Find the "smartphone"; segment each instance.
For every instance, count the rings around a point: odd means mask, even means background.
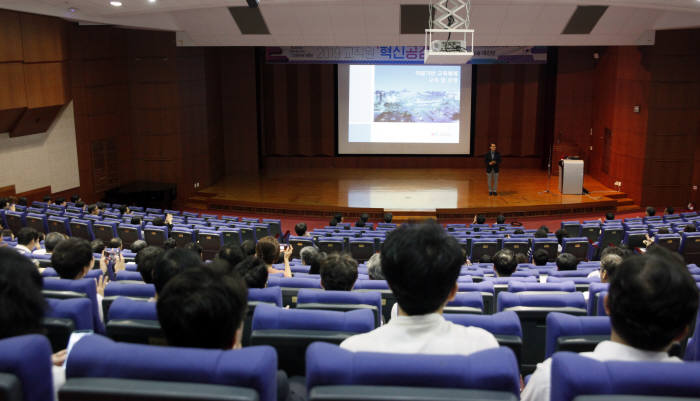
[[[63,368],[65,368],[69,357],[73,347],[79,340],[85,336],[94,334],[94,330],[79,330],[77,331],[73,331],[70,336],[66,350],[67,350],[66,358],[63,364]]]
[[[280,247],[280,251],[283,252],[286,250],[287,246],[288,245],[281,244]]]

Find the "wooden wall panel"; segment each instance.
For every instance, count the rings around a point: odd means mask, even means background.
[[[23,63],[0,63],[0,110],[9,109],[22,108],[27,106],[27,99],[24,78],[24,74]]]
[[[20,14],[12,11],[0,9],[0,38],[3,38],[0,41],[0,62],[22,61],[23,59],[20,18]]]
[[[24,64],[24,74],[26,87],[27,101],[28,108],[36,108],[66,104],[70,98],[68,84],[68,70],[67,63],[63,62],[48,62],[42,63]]]
[[[64,61],[68,59],[67,38],[67,25],[65,21],[54,17],[22,13],[21,18],[22,42],[24,61],[28,63]]]

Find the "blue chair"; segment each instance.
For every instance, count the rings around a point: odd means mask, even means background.
[[[26,226],[26,222],[25,218],[27,213],[25,212],[7,210],[5,213],[6,226],[12,231],[15,236],[22,228]]]
[[[565,230],[567,233],[569,237],[579,237],[581,234],[581,223],[578,221],[562,221],[561,224],[561,229]]]
[[[560,351],[583,352],[593,351],[597,344],[610,338],[611,330],[610,318],[606,316],[573,316],[568,314],[556,312],[551,312],[546,319],[546,339],[545,358],[551,357],[554,352]]]
[[[240,245],[242,242],[242,237],[241,233],[239,229],[226,226],[221,226],[217,228],[220,233],[223,239],[224,245]]]
[[[71,232],[69,222],[70,222],[69,218],[65,217],[57,216],[50,216],[47,218],[48,230],[50,232],[56,232],[64,234],[71,236]]]
[[[27,213],[25,218],[26,226],[33,228],[37,231],[41,233],[48,233],[48,222],[46,214],[32,213]]]
[[[155,296],[155,288],[153,284],[148,284],[142,283],[138,284],[132,283],[128,283],[125,279],[123,273],[136,273],[140,275],[138,272],[133,272],[128,271],[116,273],[118,281],[108,283],[105,289],[104,299],[102,300],[103,316],[109,316],[108,312],[114,300],[118,297],[127,297],[138,300],[147,300]]]
[[[163,247],[164,243],[168,238],[168,227],[160,226],[146,225],[143,231],[144,240],[151,246]]]
[[[118,228],[118,223],[114,221],[106,221],[101,221],[93,223],[93,230],[95,238],[103,241],[106,243],[113,238],[118,237],[117,226]]]
[[[657,234],[655,237],[655,243],[659,246],[663,247],[671,251],[676,252],[679,250],[681,242],[681,235],[673,233],[675,234]]]
[[[694,330],[691,336],[688,340],[685,351],[684,360],[689,361],[700,361],[700,342],[698,341],[700,338],[700,307],[698,310],[698,315],[696,318]]]
[[[112,301],[106,316],[106,332],[107,336],[116,341],[134,343],[156,345],[166,345],[167,341],[158,321],[156,306],[156,302],[149,302],[144,299],[140,300],[119,296]]]
[[[182,226],[174,226],[169,236],[174,239],[177,247],[181,248],[185,246],[190,243],[192,243],[196,241],[195,231],[189,228]]]
[[[381,293],[377,292],[337,291],[323,291],[306,289],[302,289],[298,291],[296,309],[303,309],[330,310],[344,312],[352,310],[363,309],[367,309],[371,310],[375,318],[375,327],[380,327],[382,320],[382,300]]]
[[[615,395],[681,397],[697,397],[700,393],[700,364],[694,363],[632,362],[607,361],[603,362],[573,353],[561,352],[553,355],[550,397],[550,401],[571,401],[575,399],[583,399],[583,395]],[[635,397],[620,397],[619,400],[628,399],[638,399]],[[615,399],[609,397],[600,399]]]
[[[0,340],[0,389],[0,394],[7,395],[8,401],[45,401],[54,399],[54,393],[52,379],[51,348],[48,339],[42,335],[32,334],[12,337]]]
[[[95,239],[93,231],[93,221],[88,219],[81,219],[73,218],[70,222],[71,236],[85,239],[91,241]]]
[[[352,291],[361,292],[380,292],[382,299],[382,312],[385,323],[391,319],[391,311],[396,301],[396,297],[389,287],[387,280],[371,280],[358,278]],[[358,270],[362,275],[367,273],[359,268]]]
[[[599,260],[601,254],[604,249],[610,246],[619,246],[623,243],[625,233],[624,228],[620,225],[606,225],[601,228],[600,236],[598,238],[589,249],[588,260]]]
[[[552,262],[555,261],[558,253],[558,242],[556,238],[533,238],[531,250],[531,254],[534,255],[537,250],[542,249],[548,252],[548,261]]]
[[[523,292],[528,293],[547,293],[556,292],[560,293],[571,292],[575,292],[576,288],[573,281],[568,281],[552,283],[550,282],[546,283],[513,281],[508,284],[508,291],[514,293],[519,293]]]
[[[293,248],[292,254],[292,258],[299,258],[301,249],[307,246],[314,246],[313,242],[312,237],[302,236],[289,236],[289,243]]]
[[[52,349],[55,352],[66,349],[71,333],[76,330],[94,330],[94,323],[92,317],[92,306],[89,299],[85,298],[60,299],[46,298],[48,306],[42,324],[51,343]]]
[[[700,264],[700,232],[691,232],[689,233],[682,233],[682,240],[681,245],[679,249],[679,253],[685,258],[686,263],[691,264]]]
[[[124,270],[116,273],[116,277],[115,281],[143,281],[143,279],[139,271],[130,271]]]
[[[505,311],[487,315],[465,314],[444,313],[443,315],[446,320],[465,326],[472,326],[481,328],[493,334],[501,346],[505,346],[511,349],[514,353],[518,361],[520,361],[523,346],[522,339],[523,335],[520,321],[516,313],[511,311]]]
[[[117,230],[119,238],[121,238],[123,243],[123,247],[126,248],[130,247],[132,243],[138,240],[143,240],[143,236],[141,230],[141,226],[123,223],[119,225]]]
[[[344,246],[344,241],[342,238],[332,237],[325,237],[323,238],[319,238],[318,243],[319,250],[328,253],[326,254],[334,253],[338,253],[343,252]]]
[[[284,306],[294,306],[296,303],[296,297],[300,288],[312,288],[321,289],[320,278],[287,278],[275,276],[270,276],[268,279],[268,287],[280,287],[282,291],[283,302]]]
[[[599,305],[603,306],[603,298],[600,294],[603,292],[607,292],[609,285],[608,283],[591,283],[589,289],[589,296],[587,304],[587,313],[589,316],[593,316],[597,315]]]
[[[221,232],[210,230],[200,230],[197,234],[197,241],[202,248],[202,257],[206,260],[213,259],[219,251],[224,244],[223,236]]]
[[[471,243],[471,247],[469,252],[469,256],[470,260],[474,261],[478,261],[482,256],[486,254],[492,257],[500,248],[499,243],[497,239],[485,238],[474,238]]]
[[[375,244],[374,239],[370,238],[349,238],[349,251],[352,257],[361,263],[367,261],[375,252],[374,246]]]
[[[220,399],[224,393],[241,400],[277,401],[276,357],[271,347],[250,347],[238,350],[219,350],[150,346],[146,345],[118,343],[101,336],[87,336],[76,343],[68,359],[66,373],[67,381],[58,394],[61,400],[89,399],[121,399],[129,396],[135,399],[171,399],[173,393],[184,399],[198,399],[209,400]]]
[[[517,313],[520,319],[523,332],[523,341],[524,347],[521,362],[522,373],[532,373],[537,363],[544,361],[546,330],[546,316],[551,312],[561,312],[581,316],[586,315],[586,303],[582,293],[576,292],[562,294],[558,293],[549,294],[543,293],[537,294],[500,292],[497,299],[497,311],[511,310]]]
[[[484,302],[481,293],[477,292],[458,292],[453,300],[448,302],[444,308],[442,313],[459,314],[484,314]]]
[[[576,257],[579,262],[587,258],[588,253],[588,249],[590,245],[588,239],[585,237],[566,237],[562,239],[562,253],[568,253],[572,254]]]
[[[253,317],[251,339],[251,345],[273,345],[277,351],[279,359],[279,368],[285,370],[289,376],[304,374],[304,354],[307,346],[314,341],[324,341],[339,344],[347,338],[355,334],[364,333],[373,330],[376,322],[373,313],[366,309],[346,312],[287,309],[260,303],[256,308]]]
[[[307,367],[306,378],[310,401],[335,399],[352,400],[372,399],[380,401],[402,399],[408,399],[417,401],[443,399],[464,399],[517,400],[519,393],[519,377],[516,360],[511,351],[503,348],[485,350],[466,356],[449,355],[395,354],[361,352],[355,353],[330,344],[315,343],[310,345],[306,353]]]
[[[490,281],[484,281],[476,283],[464,283],[458,281],[458,294],[464,292],[476,292],[481,295],[484,308],[484,313],[491,314],[495,312],[495,294],[494,283]]]
[[[589,243],[595,242],[599,238],[601,230],[600,223],[598,222],[596,223],[585,223],[581,225],[581,236],[586,237],[589,241]]]
[[[92,278],[77,279],[79,280],[61,279],[50,279],[44,280],[43,287],[43,293],[48,298],[68,299],[71,298],[86,298],[90,300],[91,304],[93,325],[96,333],[105,333],[104,325],[100,317],[99,309],[100,307],[97,302],[96,281]]]
[[[530,245],[529,240],[524,238],[505,238],[502,242],[502,249],[511,249],[515,253],[523,253],[527,255]]]
[[[248,304],[247,313],[244,321],[242,339],[242,345],[246,346],[250,345],[250,338],[252,322],[252,318],[257,305],[266,304],[282,307],[283,303],[282,292],[280,287],[268,287],[264,288],[248,288]]]

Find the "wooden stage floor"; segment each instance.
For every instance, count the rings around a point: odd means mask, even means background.
[[[509,216],[522,216],[614,211],[618,199],[627,196],[608,188],[588,175],[584,176],[584,186],[590,193],[586,195],[561,195],[558,189],[558,177],[552,175],[549,194],[546,171],[535,169],[502,170],[499,179],[498,196],[488,196],[486,175],[483,169],[348,169],[326,168],[322,169],[291,169],[276,171],[263,171],[258,175],[243,175],[239,177],[225,177],[214,185],[203,189],[186,203],[188,207],[224,211],[240,211],[277,214],[329,215],[336,211],[351,215],[367,212],[377,218],[387,211],[402,216],[461,217],[477,213],[492,215],[503,213]]]

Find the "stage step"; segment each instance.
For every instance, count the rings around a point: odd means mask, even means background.
[[[624,192],[613,191],[613,192],[606,193],[602,194],[602,195],[612,199],[616,199],[619,202],[620,199],[628,198],[628,194]]]
[[[617,199],[616,199],[618,208],[620,206],[634,205],[634,200],[630,198],[619,198]]]
[[[187,199],[185,203],[185,207],[187,208],[204,210],[208,209],[208,203],[209,199],[210,198],[202,196],[196,195]]]
[[[621,213],[625,212],[642,211],[642,208],[638,205],[631,204],[629,205],[621,205],[623,206],[618,205],[616,209],[616,212]]]

